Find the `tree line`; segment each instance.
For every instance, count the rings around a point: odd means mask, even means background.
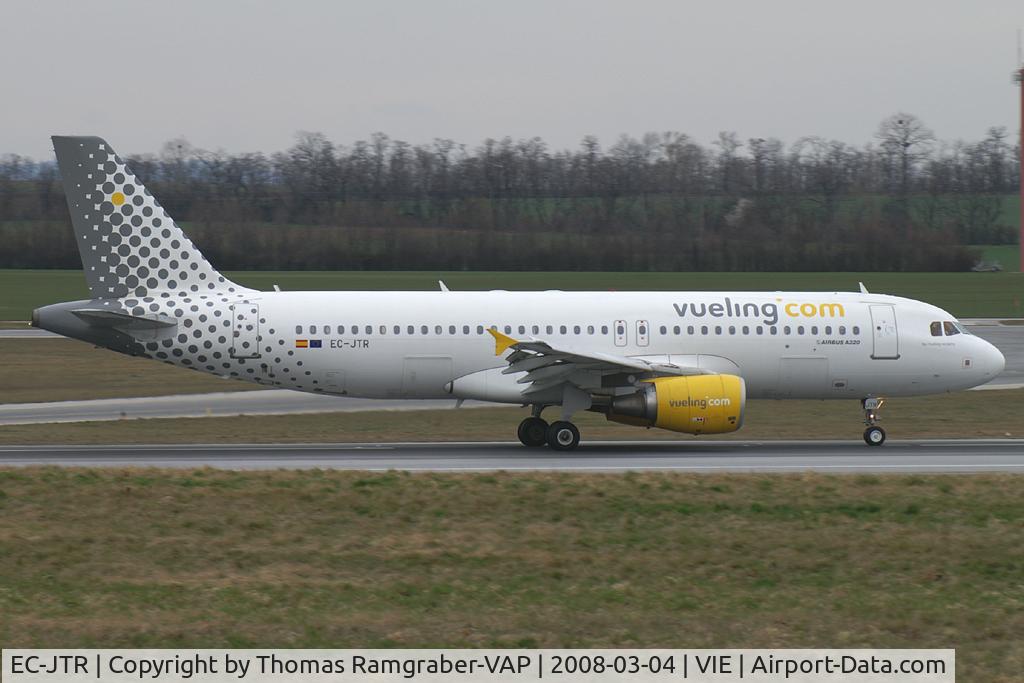
[[[724,131],[708,146],[677,132],[623,136],[607,148],[590,135],[575,149],[553,150],[541,138],[486,140],[473,148],[446,138],[415,146],[380,133],[348,145],[336,144],[320,133],[299,133],[292,148],[271,155],[201,150],[180,139],[167,142],[159,153],[130,156],[125,160],[214,263],[225,269],[819,270],[963,270],[977,257],[966,245],[1014,242],[1016,230],[1004,216],[1006,197],[1017,190],[1019,167],[1005,128],[990,128],[979,142],[942,142],[918,117],[900,112],[881,121],[872,141],[859,147],[839,141],[807,136],[788,145],[777,139],[748,138]],[[0,158],[0,267],[77,267],[79,262],[55,163],[2,154]]]

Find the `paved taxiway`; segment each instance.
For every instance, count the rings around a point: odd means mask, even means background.
[[[0,467],[43,465],[93,467],[148,467],[193,468],[207,466],[231,470],[308,469],[443,471],[577,471],[610,472],[653,470],[696,472],[789,472],[812,471],[825,473],[904,472],[1024,472],[1024,440],[974,439],[958,440],[891,441],[881,448],[869,448],[859,441],[686,441],[584,442],[577,451],[565,455],[546,449],[527,449],[516,443],[398,443],[364,444],[176,445],[12,446],[0,447]]]
[[[218,417],[254,415],[310,414],[314,413],[453,409],[455,400],[403,400],[367,399],[327,396],[287,390],[257,390],[245,392],[218,392],[203,394],[182,394],[165,396],[29,403],[0,404],[0,426],[9,425],[96,421],[112,421],[124,419]],[[495,406],[477,401],[465,401],[463,407]]]

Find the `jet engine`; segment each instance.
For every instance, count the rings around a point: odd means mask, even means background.
[[[741,376],[717,374],[656,378],[642,381],[640,389],[635,393],[611,397],[607,405],[595,405],[593,409],[604,411],[608,420],[637,426],[654,427],[691,434],[709,434],[733,432],[742,426],[746,398],[745,383]]]

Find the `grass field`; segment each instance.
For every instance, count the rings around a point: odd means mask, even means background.
[[[151,419],[104,422],[0,426],[0,444],[119,443],[280,443],[490,440],[515,441],[515,428],[528,411],[518,408],[477,408],[458,410],[402,411],[210,418]],[[574,417],[584,440],[635,439],[679,440],[681,448],[708,440],[735,439],[859,439],[863,428],[858,401],[759,401],[748,401],[744,428],[730,435],[696,437],[655,429],[649,430],[607,422],[602,415],[584,412]],[[892,439],[917,438],[1024,437],[1024,389],[950,394],[916,398],[889,399],[882,412],[884,426]]]
[[[1024,559],[1024,477],[989,475],[886,476],[626,474],[374,474],[316,471],[249,473],[214,471],[48,469],[0,470],[0,643],[12,647],[955,647],[962,681],[1017,681],[1024,666],[1024,587],[1020,580]]]
[[[452,288],[458,290],[506,289],[513,290],[548,289],[583,290],[751,290],[857,291],[857,282],[862,280],[871,291],[906,296],[938,305],[961,317],[1024,317],[1024,275],[1007,270],[999,273],[680,273],[518,272],[288,272],[254,271],[227,273],[236,282],[268,291],[277,283],[284,290],[427,290],[437,289],[437,279],[443,279]],[[80,271],[39,270],[35,271],[0,270],[0,320],[28,320],[33,308],[54,302],[80,299],[89,296]]]
[[[0,403],[76,400],[139,396],[148,396],[261,389],[258,385],[221,379],[208,374],[185,370],[148,359],[133,357],[94,347],[79,341],[63,339],[2,339],[0,343],[0,365],[3,369],[3,385],[0,389]]]

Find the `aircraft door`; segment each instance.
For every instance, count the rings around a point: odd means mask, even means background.
[[[627,342],[627,330],[626,321],[622,320],[615,320],[613,328],[615,346],[622,347],[626,346]]]
[[[233,332],[230,353],[230,357],[243,359],[260,357],[259,342],[259,305],[254,303],[238,303],[231,306],[233,325]]]
[[[899,359],[898,333],[894,305],[887,304],[885,305],[869,305],[872,322],[873,350],[871,357],[875,359]]]
[[[637,345],[640,346],[645,347],[649,345],[649,325],[647,320],[638,320],[636,323],[636,335]]]

